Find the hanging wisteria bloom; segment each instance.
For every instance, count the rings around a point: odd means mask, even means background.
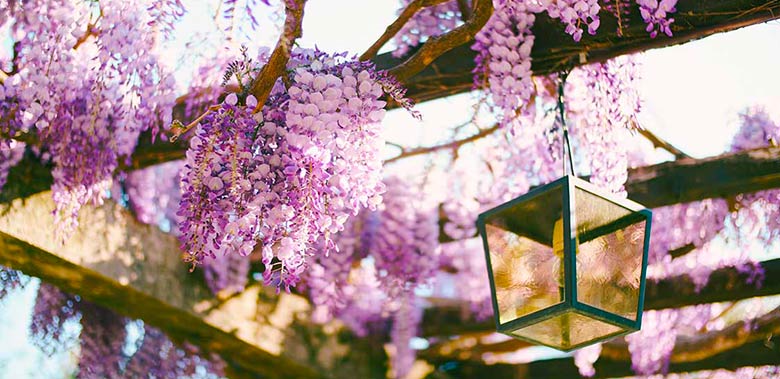
[[[602,350],[602,346],[601,342],[596,344],[585,347],[574,352],[574,360],[575,364],[578,368],[580,374],[584,377],[590,377],[594,376],[596,372],[593,364],[596,362],[600,355]]]
[[[490,98],[502,123],[506,123],[513,119],[518,109],[526,106],[534,91],[531,68],[531,51],[535,38],[531,31],[535,18],[533,12],[539,10],[524,2],[504,1],[497,5],[491,17],[483,28],[475,35],[475,42],[471,48],[476,51],[474,75],[474,84],[476,88],[489,87]]]
[[[487,271],[482,242],[479,238],[470,238],[447,243],[441,245],[442,257],[442,266],[448,265],[454,273],[450,282],[437,283],[437,287],[450,286],[454,287],[456,297],[468,303],[472,312],[478,320],[487,319],[493,315],[490,288],[485,285],[486,279],[485,275]],[[449,292],[454,289],[448,287]]]
[[[118,378],[122,377],[122,367],[124,358],[122,352],[122,347],[125,343],[126,333],[126,319],[112,311],[83,300],[79,305],[81,316],[82,331],[80,338],[80,352],[76,377],[79,379]]]
[[[573,37],[574,40],[579,42],[583,34],[583,26],[586,27],[589,34],[594,35],[600,25],[600,19],[598,15],[600,8],[598,0],[550,0],[545,9],[551,18],[556,18],[566,25],[565,32]]]
[[[623,186],[627,178],[627,150],[630,137],[629,130],[633,129],[640,109],[640,103],[637,91],[638,73],[637,64],[633,56],[625,56],[612,59],[606,62],[583,66],[572,73],[569,87],[571,96],[568,102],[569,108],[574,115],[575,123],[574,133],[584,140],[586,149],[590,154],[591,176],[590,181],[611,192],[626,196]]]
[[[668,36],[672,36],[672,32],[670,26],[674,22],[674,18],[668,17],[669,14],[676,12],[676,8],[677,0],[636,0],[636,2],[640,7],[640,13],[647,26],[646,31],[650,33],[651,37],[655,38],[660,31]]]
[[[25,144],[14,140],[6,140],[0,139],[0,190],[2,190],[6,183],[10,169],[18,163],[23,157],[25,148]],[[3,89],[0,85],[0,91]]]
[[[422,309],[415,304],[415,297],[411,294],[407,294],[400,302],[400,307],[394,314],[392,327],[390,332],[391,342],[394,348],[394,354],[392,355],[391,364],[395,379],[404,379],[410,371],[415,361],[416,353],[412,348],[410,344],[412,338],[418,334],[419,325],[422,319]]]
[[[250,258],[248,255],[234,254],[226,254],[224,255],[219,255],[213,258],[211,257],[204,258],[203,265],[204,275],[207,285],[213,294],[221,296],[226,296],[242,292],[245,288],[249,278]]]
[[[148,224],[164,227],[166,231],[176,234],[178,231],[176,227],[177,223],[176,211],[177,211],[181,196],[179,185],[180,180],[179,175],[183,167],[184,162],[180,160],[165,163],[127,173],[123,185],[129,207],[139,221]],[[112,197],[116,195],[112,192]]]
[[[439,265],[438,232],[438,212],[425,205],[419,195],[410,190],[410,184],[397,177],[391,177],[385,180],[387,191],[382,211],[371,215],[377,218],[367,242],[366,248],[374,259],[380,280],[391,298],[398,298],[420,286],[428,284]]]
[[[380,202],[384,186],[381,181],[381,162],[379,152],[383,142],[379,132],[379,122],[383,119],[385,102],[378,99],[385,93],[391,96],[403,96],[397,84],[382,73],[376,72],[371,63],[349,60],[343,55],[329,55],[316,50],[294,50],[288,66],[292,73],[289,90],[278,81],[261,112],[253,114],[257,101],[251,95],[242,101],[233,93],[203,118],[191,139],[182,179],[182,199],[179,211],[182,246],[193,264],[200,264],[206,256],[235,253],[247,256],[257,248],[262,253],[265,283],[287,288],[296,285],[312,254],[326,254],[335,247],[332,236],[341,231],[346,220],[364,208],[375,209]],[[248,65],[237,65],[245,77],[255,71]]]
[[[142,131],[152,129],[155,133],[160,124],[168,124],[175,97],[171,78],[158,63],[156,48],[157,26],[167,17],[176,17],[175,13],[149,14],[150,0],[126,1],[112,0],[103,2],[51,2],[47,3],[27,2],[14,9],[12,29],[21,37],[17,59],[21,69],[4,81],[0,109],[14,109],[11,121],[2,126],[9,135],[21,132],[36,132],[44,150],[48,152],[54,165],[52,190],[55,203],[55,218],[61,237],[66,238],[75,230],[79,208],[89,202],[100,203],[110,187],[112,174],[122,160],[131,154]]]
[[[405,55],[413,48],[424,42],[430,37],[437,36],[445,33],[457,27],[462,21],[462,17],[457,0],[449,0],[435,6],[424,8],[415,13],[404,25],[394,38],[394,41],[397,47],[391,54],[396,57],[401,57]],[[413,0],[401,0],[401,6],[399,13],[403,11]]]
[[[33,338],[33,343],[41,349],[45,354],[50,355],[59,350],[63,347],[66,332],[64,328],[65,323],[70,320],[75,319],[78,313],[77,306],[77,299],[73,296],[62,291],[58,288],[45,282],[41,282],[36,298],[30,323],[30,333]]]
[[[371,326],[379,324],[382,329],[381,321],[388,316],[386,308],[389,300],[381,282],[377,279],[377,271],[373,265],[366,264],[357,269],[352,271],[349,279],[350,285],[344,288],[346,304],[338,315],[339,319],[347,325],[356,335],[364,337],[374,330]],[[397,308],[397,304],[391,305]]]
[[[24,288],[30,279],[20,272],[0,265],[0,300],[2,300],[12,291],[18,289]]]
[[[335,238],[337,249],[326,254],[318,254],[314,257],[314,261],[307,273],[306,286],[311,300],[315,307],[312,316],[313,321],[320,323],[328,322],[341,312],[348,304],[350,295],[355,296],[364,295],[355,291],[355,286],[349,280],[354,264],[359,261],[364,250],[361,245],[361,235],[367,215],[364,211],[356,216],[349,218],[345,224],[344,228]]]
[[[753,247],[770,248],[780,237],[780,190],[773,189],[738,195],[736,199],[738,210],[730,215],[728,223],[734,231],[738,231],[736,238],[741,250],[745,252],[750,251]],[[731,151],[735,152],[777,145],[780,140],[780,125],[774,121],[763,107],[753,107],[745,110],[739,114],[740,126],[732,141]],[[747,261],[742,270],[747,271],[756,282],[760,283],[764,275],[763,270],[756,264],[754,257],[745,257]]]

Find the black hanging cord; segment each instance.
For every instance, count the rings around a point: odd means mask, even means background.
[[[564,89],[566,80],[569,73],[568,71],[559,72],[558,98],[558,102],[557,106],[558,108],[562,132],[563,138],[562,144],[563,170],[564,175],[569,174],[574,175],[574,170],[573,157],[571,149],[571,144],[569,139],[568,128],[566,124],[564,100]],[[568,155],[569,169],[567,173],[566,166],[566,161],[565,156]]]

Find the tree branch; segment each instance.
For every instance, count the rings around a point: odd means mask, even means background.
[[[384,161],[385,164],[391,163],[403,159],[411,157],[430,153],[442,150],[452,149],[456,149],[465,144],[475,141],[492,134],[501,128],[501,127],[497,124],[493,126],[469,137],[462,139],[450,142],[432,146],[409,149],[407,150],[402,148],[402,150],[400,154]]]
[[[82,36],[78,38],[74,46],[73,47],[74,50],[78,48],[79,46],[85,42],[86,42],[89,37],[96,37],[98,36],[98,32],[95,28],[95,24],[89,23],[91,24],[88,24],[85,32]]]
[[[464,22],[471,18],[473,13],[468,0],[457,0],[458,7],[460,12],[461,12],[461,18]]]
[[[250,89],[250,93],[256,97],[258,102],[255,112],[258,112],[264,105],[271,91],[277,80],[285,71],[292,47],[295,42],[302,34],[302,27],[303,14],[306,0],[285,0],[285,19],[283,31],[267,63],[253,82]]]
[[[373,59],[381,48],[402,29],[405,24],[420,10],[429,7],[437,5],[449,0],[414,0],[405,8],[394,22],[388,26],[383,34],[358,58],[362,61]]]
[[[462,25],[442,35],[433,37],[427,40],[416,53],[399,65],[388,70],[390,74],[402,82],[415,75],[427,67],[440,56],[458,46],[466,43],[472,40],[478,31],[486,24],[493,12],[493,5],[492,0],[474,0],[473,4],[474,8],[474,12],[471,18]]]
[[[651,142],[655,148],[660,148],[665,150],[675,156],[676,159],[687,158],[691,158],[691,157],[667,141],[662,139],[649,130],[644,128],[637,124],[634,124],[635,128],[638,132],[641,135]]]
[[[581,64],[577,58],[581,53],[588,57],[586,63],[600,62],[620,55],[680,44],[708,36],[775,19],[780,18],[780,2],[773,0],[678,0],[676,7],[678,12],[671,14],[675,20],[671,27],[674,33],[673,37],[661,36],[650,38],[637,7],[630,7],[631,13],[625,17],[638,22],[624,23],[623,37],[617,37],[613,31],[618,29],[618,20],[603,7],[599,14],[601,25],[596,35],[584,35],[580,42],[576,42],[568,35],[564,33],[560,21],[538,13],[532,31],[536,38],[532,51],[532,69],[535,75],[544,75],[559,71],[562,62],[571,62],[573,58],[577,65]],[[475,51],[471,50],[470,43],[465,43],[441,55],[422,72],[402,82],[408,90],[406,95],[417,103],[440,98],[472,90]],[[379,55],[373,60],[379,68],[388,69],[400,65],[402,61],[388,53]]]

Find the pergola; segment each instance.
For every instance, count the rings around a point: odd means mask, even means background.
[[[380,340],[356,337],[337,324],[315,325],[308,320],[311,306],[302,295],[280,293],[256,283],[230,298],[214,298],[199,277],[190,273],[180,259],[178,240],[156,227],[139,224],[129,212],[114,202],[81,211],[78,231],[63,247],[55,238],[50,187],[52,180],[49,168],[29,154],[11,172],[0,199],[7,206],[0,214],[0,264],[36,277],[96,303],[159,328],[175,340],[189,342],[221,355],[229,365],[228,374],[235,378],[385,378],[387,359]],[[534,27],[533,71],[538,74],[551,73],[567,66],[599,61],[624,54],[682,43],[780,17],[780,0],[679,0],[673,26],[674,37],[649,38],[640,22],[624,29],[621,39],[608,32],[586,37],[578,44],[562,33],[558,22],[540,15]],[[780,187],[780,146],[702,159],[690,158],[647,133],[652,142],[677,156],[675,161],[630,170],[626,187],[630,198],[651,208],[711,198],[731,198],[739,194]],[[419,357],[434,365],[456,361],[463,376],[502,378],[571,378],[579,375],[571,357],[517,365],[486,365],[481,359],[482,353],[515,351],[528,345],[521,341],[485,342],[481,337],[491,332],[492,323],[466,319],[463,304],[443,304],[427,309],[422,323],[424,336],[449,337],[421,352]],[[780,364],[780,308],[752,320],[745,320],[719,331],[678,339],[668,371],[672,372]],[[762,262],[766,277],[761,288],[747,282],[737,268],[723,268],[713,273],[707,285],[697,292],[691,279],[685,275],[647,284],[646,309],[662,309],[780,294],[780,259]],[[408,95],[419,103],[471,90],[474,54],[467,43],[422,53],[424,69],[411,76],[400,75],[409,90]],[[144,135],[128,169],[136,169],[184,157],[184,145],[154,142]],[[629,353],[624,342],[605,343],[601,358],[596,362],[597,376],[632,376]],[[405,64],[386,53],[372,58],[381,68],[401,67]],[[603,11],[601,28],[609,30],[617,27],[617,19]],[[672,251],[673,257],[689,253],[691,247]],[[416,6],[429,6],[437,1],[417,0]],[[421,154],[427,149],[404,150],[405,154]]]

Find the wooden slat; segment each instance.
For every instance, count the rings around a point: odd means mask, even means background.
[[[670,361],[676,363],[682,363],[699,361],[752,342],[764,340],[772,336],[780,333],[780,308],[777,308],[759,317],[736,322],[721,330],[713,331],[691,335],[681,335],[676,338],[675,345]],[[514,352],[532,345],[524,341],[513,339],[495,343],[476,343],[477,338],[469,336],[465,336],[458,339],[446,341],[432,346],[419,354],[420,358],[435,361],[450,359],[482,361],[485,353],[497,354]],[[626,341],[622,338],[617,338],[602,345],[601,358],[617,361],[629,361],[631,358]]]
[[[139,224],[124,208],[110,202],[100,207],[84,207],[79,218],[79,229],[63,246],[54,237],[51,193],[44,192],[25,199],[16,200],[8,208],[0,210],[0,264],[39,278],[132,318],[141,319],[162,330],[175,340],[189,342],[221,355],[231,366],[233,377],[309,378],[340,377],[342,372],[356,372],[361,377],[384,378],[383,350],[368,345],[369,340],[357,340],[335,325],[324,329],[309,322],[310,306],[306,299],[297,295],[284,293],[277,295],[273,289],[254,284],[240,294],[225,300],[215,299],[208,290],[199,272],[191,273],[181,259],[176,238],[153,227]]]
[[[503,364],[488,365],[471,361],[458,361],[454,360],[438,362],[438,379],[451,379],[464,377],[475,378],[508,379],[566,379],[581,378],[572,358],[559,358],[561,359],[542,360],[519,365]],[[743,367],[752,367],[768,365],[777,365],[780,360],[780,337],[775,336],[764,341],[757,341],[729,351],[699,361],[683,363],[670,363],[668,373],[680,373],[722,369],[733,370]],[[594,365],[596,372],[594,379],[634,376],[630,361],[617,361],[601,358]]]

